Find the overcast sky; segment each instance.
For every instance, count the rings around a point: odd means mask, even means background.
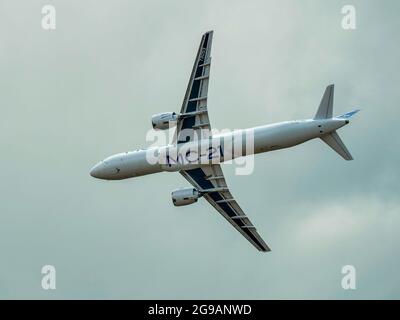
[[[399,172],[400,154],[398,133],[399,109],[400,3],[396,1],[350,1],[356,8],[357,30],[344,30],[341,25],[343,1],[78,1],[0,0],[0,143],[1,147],[0,200],[0,299],[25,298],[52,299],[66,298],[179,299],[354,298],[400,298],[399,257],[400,225]],[[359,108],[363,110],[340,133],[355,160],[347,163],[320,141],[315,140],[293,148],[255,156],[255,172],[248,176],[237,176],[232,165],[223,166],[231,191],[273,251],[267,254],[258,252],[203,199],[191,206],[177,208],[172,205],[170,191],[188,184],[179,174],[165,173],[122,181],[100,181],[89,176],[89,170],[98,161],[114,153],[146,146],[145,138],[153,114],[165,111],[179,111],[201,34],[214,29],[213,56],[208,105],[213,128],[243,128],[281,121],[313,117],[327,84],[335,83],[335,115]],[[57,272],[57,290],[44,291],[41,286],[41,267],[54,264]],[[341,288],[341,267],[349,264],[356,267],[357,290],[346,291]],[[46,31],[41,28],[42,6],[49,3],[56,7],[56,30]]]

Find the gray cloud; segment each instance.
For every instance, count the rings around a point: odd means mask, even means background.
[[[2,146],[0,249],[2,253],[0,268],[0,298],[7,298],[331,298],[399,298],[397,245],[399,220],[399,142],[397,138],[399,47],[397,39],[400,23],[397,17],[399,6],[397,1],[353,1],[357,11],[357,31],[345,31],[340,27],[342,1],[207,1],[200,8],[197,1],[52,1],[57,11],[57,30],[48,33],[40,28],[41,8],[47,1],[2,1],[0,13],[0,77],[1,93],[0,142]],[[106,182],[93,180],[87,172],[95,162],[113,153],[144,146],[151,115],[158,112],[179,110],[201,34],[210,29],[215,29],[209,111],[212,125],[217,128],[241,128],[279,121],[313,116],[327,83],[336,83],[335,112],[342,113],[361,106],[362,112],[340,133],[355,158],[352,163],[345,162],[318,140],[291,149],[256,156],[255,173],[249,176],[235,176],[233,165],[223,166],[233,193],[273,250],[269,255],[257,252],[205,202],[183,208],[172,207],[169,191],[187,183],[177,174],[165,173],[126,181]],[[57,291],[48,293],[40,288],[41,266],[52,263],[57,269]],[[349,292],[340,288],[341,266],[352,263],[357,269],[357,290]]]

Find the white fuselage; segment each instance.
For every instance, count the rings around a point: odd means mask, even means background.
[[[212,136],[208,139],[202,139],[191,142],[171,145],[121,153],[109,157],[95,165],[91,170],[90,174],[94,177],[107,180],[120,180],[165,171],[189,170],[204,165],[219,163],[239,157],[291,147],[332,132],[347,124],[348,120],[336,118],[328,119],[314,119],[283,122]],[[233,142],[230,146],[226,141],[236,141],[240,141],[239,153],[235,148],[237,144]]]

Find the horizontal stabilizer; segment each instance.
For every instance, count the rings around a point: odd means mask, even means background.
[[[335,130],[331,133],[323,136],[320,138],[327,144],[335,151],[346,160],[353,160],[353,158],[348,150]]]
[[[337,118],[347,119],[352,117],[354,115],[360,111],[360,109],[358,109],[353,111],[340,115],[341,116],[337,116]]]

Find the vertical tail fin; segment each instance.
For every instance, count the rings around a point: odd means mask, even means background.
[[[352,156],[344,144],[339,136],[336,131],[334,131],[330,133],[320,137],[327,144],[335,151],[346,160],[353,160]]]
[[[324,94],[317,112],[314,118],[315,119],[325,119],[332,118],[333,105],[334,91],[334,84],[330,84],[326,89]]]

